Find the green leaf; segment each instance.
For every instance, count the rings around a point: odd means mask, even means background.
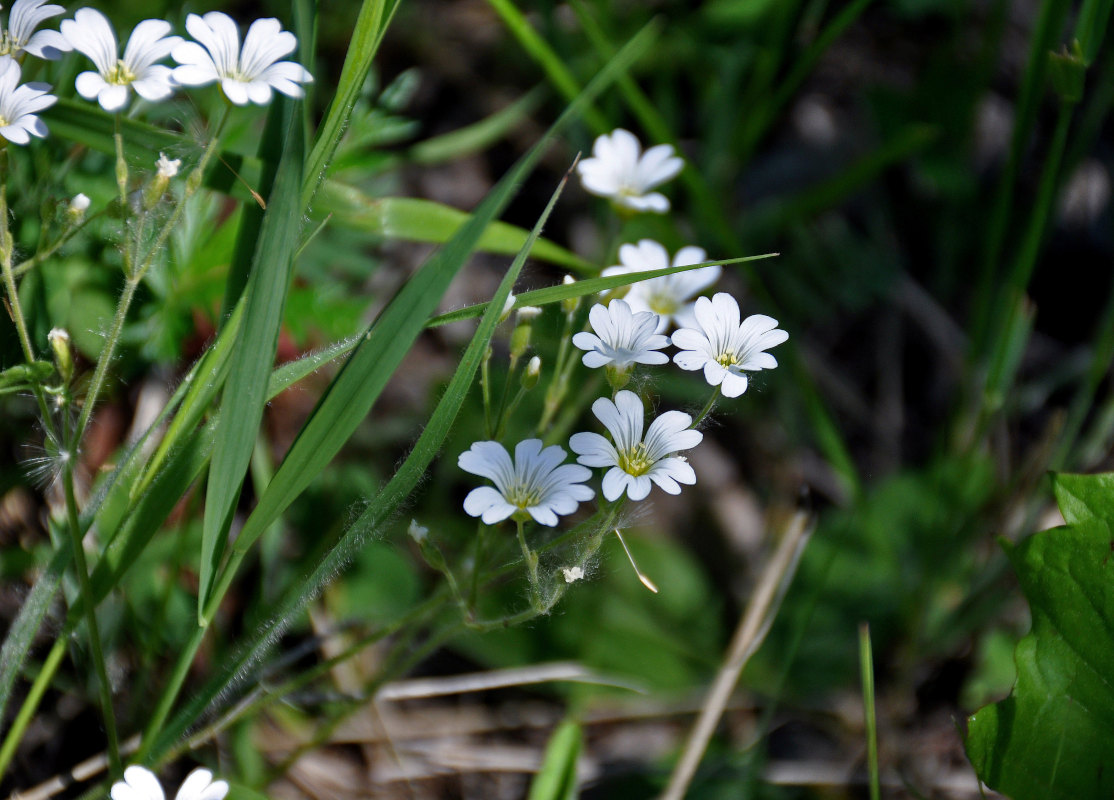
[[[1114,796],[1114,762],[1109,743],[1114,740],[1114,544],[1107,523],[1088,514],[1069,526],[1038,533],[1007,551],[1032,612],[1032,630],[1016,647],[1017,682],[1009,698],[981,709],[969,719],[966,750],[983,783],[1017,800],[1072,800]],[[1083,491],[1076,481],[1076,490],[1092,499],[1109,481],[1105,477]]]
[[[283,310],[293,271],[293,254],[298,242],[301,214],[299,190],[302,184],[303,144],[301,119],[294,113],[295,103],[286,103],[286,134],[283,156],[268,203],[244,296],[244,314],[230,358],[229,372],[231,380],[226,381],[207,487],[200,568],[199,615],[207,600],[223,550],[223,544],[248,466],[265,404],[267,386],[278,342]]]
[[[582,745],[582,729],[577,723],[567,720],[560,724],[553,734],[547,746],[542,766],[533,780],[527,800],[574,800],[577,795],[577,785],[576,768]]]
[[[33,385],[40,385],[54,374],[54,366],[49,362],[37,361],[30,364],[18,364],[0,372],[0,394],[23,391]]]
[[[322,123],[306,164],[305,177],[301,198],[302,208],[308,207],[325,176],[330,161],[345,130],[377,51],[400,0],[364,0],[358,16],[334,97]]]
[[[333,222],[358,230],[391,238],[432,243],[444,243],[453,237],[470,217],[466,212],[429,200],[397,197],[371,198],[355,188],[330,180],[321,189],[315,209],[318,214],[330,214]],[[511,255],[520,250],[528,235],[527,230],[498,221],[490,223],[480,239],[476,249],[486,252]],[[595,272],[596,267],[568,250],[541,238],[532,252],[535,258],[582,272]]]
[[[1104,520],[1108,522],[1114,520],[1114,473],[1109,473],[1094,475],[1084,475],[1065,473],[1053,474],[1053,488],[1059,508],[1067,523],[1074,524],[1093,519]]]

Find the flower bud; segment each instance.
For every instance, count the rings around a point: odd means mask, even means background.
[[[63,328],[53,328],[48,335],[48,339],[54,354],[55,367],[62,378],[63,383],[68,385],[73,375],[73,359],[70,336]]]
[[[510,344],[511,357],[514,362],[523,355],[529,347],[532,335],[532,321],[541,313],[541,309],[531,306],[524,306],[517,311],[516,318],[516,325],[512,334]]]
[[[143,208],[149,210],[159,202],[166,191],[171,178],[176,176],[181,163],[180,159],[169,159],[161,152],[156,163],[157,173],[144,192],[143,201]]]
[[[528,391],[534,388],[539,382],[541,366],[541,359],[537,356],[533,356],[527,364],[525,371],[522,376],[521,381],[522,388]]]
[[[508,295],[501,312],[499,320],[500,323],[506,321],[514,307],[516,299],[515,295],[512,293]]]
[[[83,193],[79,193],[72,198],[67,209],[67,215],[71,224],[79,224],[84,218],[85,214],[91,203],[90,198]]]
[[[581,297],[572,297],[561,301],[564,312],[568,315],[572,315],[579,308]],[[576,280],[572,275],[566,274],[563,279],[562,283],[567,286],[575,284]]]

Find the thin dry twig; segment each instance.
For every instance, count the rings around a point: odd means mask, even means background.
[[[804,511],[799,511],[791,519],[781,543],[764,569],[734,636],[723,664],[711,688],[664,794],[661,800],[681,800],[693,776],[744,667],[752,654],[757,650],[769,629],[785,591],[791,581],[802,553],[814,526],[814,521]]]

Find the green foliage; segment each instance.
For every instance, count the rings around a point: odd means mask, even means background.
[[[1058,475],[1054,480],[1067,526],[1038,533],[1016,545],[1007,545],[1007,552],[1032,612],[1032,630],[1016,647],[1017,682],[1009,698],[979,710],[969,721],[966,748],[981,780],[992,788],[1018,800],[1110,796],[1114,789],[1114,770],[1110,769],[1109,743],[1114,737],[1114,696],[1109,677],[1114,674],[1114,555],[1111,523],[1114,519],[1114,494],[1110,493],[1111,475],[1096,476]]]

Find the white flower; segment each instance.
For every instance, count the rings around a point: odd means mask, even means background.
[[[693,371],[702,369],[709,385],[720,386],[724,397],[737,397],[746,391],[749,381],[745,372],[776,368],[777,362],[773,355],[763,351],[787,341],[789,337],[786,331],[777,329],[778,321],[766,315],[752,315],[740,323],[740,311],[736,300],[728,293],[716,293],[711,300],[702,296],[695,303],[696,329],[682,328],[673,334],[672,343],[682,351],[674,355],[674,361],[683,369]]]
[[[273,90],[295,98],[301,98],[305,93],[299,84],[313,82],[311,74],[297,62],[277,60],[296,50],[297,40],[294,34],[283,30],[280,22],[274,18],[257,19],[249,28],[241,50],[238,26],[227,14],[214,11],[201,16],[189,14],[185,27],[197,42],[184,42],[174,49],[173,57],[181,65],[173,70],[174,79],[179,85],[202,86],[219,81],[224,95],[233,103],[241,106],[250,103],[265,105],[271,101]]]
[[[655,146],[642,153],[639,141],[631,132],[620,128],[607,135],[602,135],[595,140],[591,157],[580,161],[577,166],[583,187],[589,192],[609,199],[615,204],[636,211],[649,211],[663,214],[670,209],[670,203],[664,195],[650,190],[676,176],[683,167],[683,160],[673,155],[673,146],[665,144]]]
[[[701,442],[703,434],[691,429],[692,419],[688,414],[678,411],[668,411],[656,418],[650,425],[643,440],[644,407],[637,394],[623,389],[616,394],[614,402],[607,398],[599,398],[593,404],[592,411],[612,435],[614,445],[600,434],[584,432],[575,434],[570,439],[570,448],[579,455],[577,462],[589,467],[610,467],[603,480],[602,492],[609,501],[614,501],[625,492],[631,500],[642,500],[650,493],[651,481],[670,494],[679,494],[681,484],[695,484],[695,472],[684,458],[675,455],[678,451],[690,449]]]
[[[575,464],[563,464],[567,452],[557,445],[543,448],[540,439],[527,439],[517,444],[513,463],[506,449],[499,442],[489,441],[474,442],[470,449],[459,456],[458,464],[462,470],[493,480],[495,488],[485,486],[474,489],[465,498],[464,509],[470,516],[479,517],[487,524],[494,524],[512,516],[525,519],[527,515],[543,525],[554,526],[559,522],[557,516],[573,513],[579,502],[591,499],[595,492],[581,483],[591,477],[590,470]]]
[[[596,368],[610,364],[621,369],[634,363],[649,364],[666,364],[669,360],[667,355],[657,351],[669,345],[669,337],[654,333],[658,326],[658,315],[648,311],[633,313],[627,302],[621,299],[611,300],[607,307],[597,303],[589,312],[589,320],[595,333],[579,332],[572,337],[572,342],[577,348],[587,351],[581,359],[588,368]]]
[[[719,265],[681,272],[632,284],[625,298],[634,311],[652,311],[660,316],[657,332],[661,333],[672,323],[680,327],[692,327],[694,323],[692,298],[715,283],[723,271]],[[707,260],[706,252],[702,248],[691,246],[681,248],[670,261],[668,251],[659,243],[650,239],[643,239],[636,244],[623,244],[619,250],[620,265],[607,268],[601,274],[607,276],[633,273],[701,263]]]
[[[570,584],[576,581],[584,578],[585,574],[582,568],[578,566],[574,566],[572,567],[565,567],[561,570],[563,574],[565,582]]]
[[[55,104],[57,98],[47,93],[51,86],[41,83],[30,83],[18,86],[21,75],[20,65],[10,56],[0,56],[0,136],[13,143],[23,145],[29,142],[32,135],[42,138],[48,134],[48,128],[35,113]]]
[[[172,49],[181,42],[181,37],[168,35],[172,26],[164,20],[149,19],[139,23],[130,36],[122,58],[118,58],[118,44],[113,28],[103,14],[91,8],[81,8],[76,11],[73,20],[64,20],[61,24],[62,33],[73,48],[92,60],[97,71],[86,71],[77,76],[75,87],[84,98],[97,101],[105,111],[114,112],[127,106],[130,87],[143,99],[154,102],[166,99],[172,95],[171,67],[155,63],[169,55]]]
[[[91,201],[89,197],[83,193],[79,193],[72,198],[69,204],[69,211],[76,216],[82,215],[91,206]]]
[[[159,781],[151,771],[139,766],[129,766],[124,773],[124,781],[113,784],[110,791],[111,800],[165,800],[165,796]],[[226,781],[212,781],[213,775],[208,769],[199,768],[192,771],[182,784],[176,795],[176,800],[223,800],[230,789]]]
[[[157,173],[157,177],[162,178],[171,178],[177,175],[181,163],[181,159],[168,159],[164,154],[160,152],[159,157],[156,163]]]
[[[24,52],[49,60],[58,60],[63,52],[71,51],[71,46],[58,31],[48,30],[35,32],[35,28],[47,19],[65,13],[65,8],[60,5],[44,5],[45,0],[16,0],[11,9],[8,19],[8,25],[0,38],[0,55],[10,55],[17,58]]]

